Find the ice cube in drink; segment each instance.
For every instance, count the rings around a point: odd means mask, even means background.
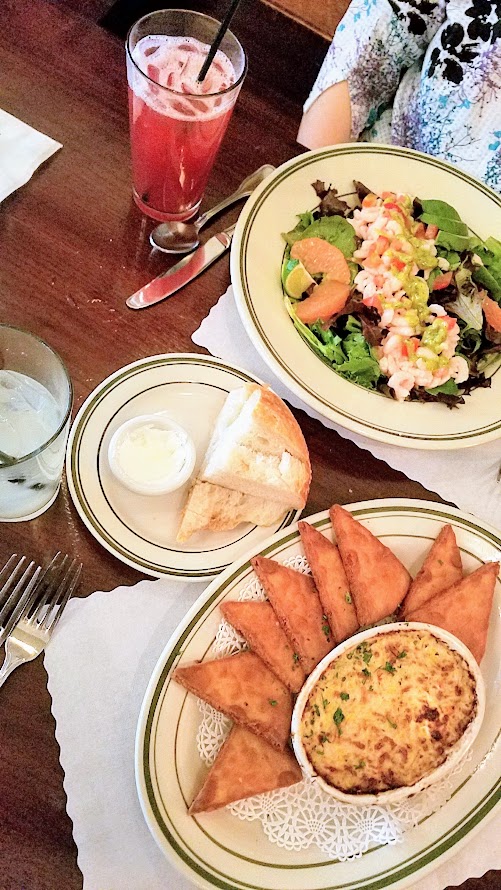
[[[142,37],[132,50],[128,65],[129,102],[134,195],[136,202],[142,211],[156,219],[188,219],[198,209],[214,160],[229,122],[239,89],[231,89],[237,80],[232,61],[219,49],[204,79],[200,84],[197,79],[210,47],[193,38],[155,35]]]
[[[58,492],[65,447],[65,436],[59,436],[39,454],[34,453],[57,433],[62,420],[61,410],[53,396],[46,387],[31,377],[16,371],[0,370],[0,450],[19,461],[14,465],[0,467],[0,517],[5,520],[37,514]]]

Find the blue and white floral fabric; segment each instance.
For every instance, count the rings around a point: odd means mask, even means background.
[[[336,83],[347,79],[351,96],[353,137],[365,141],[385,142],[410,147],[444,159],[483,180],[492,188],[501,193],[501,0],[357,0],[353,0],[338,28],[305,107],[306,111],[320,93]]]

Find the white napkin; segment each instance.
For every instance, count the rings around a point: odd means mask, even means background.
[[[141,582],[133,587],[120,587],[109,593],[98,592],[87,598],[71,601],[45,654],[45,664],[63,770],[68,813],[73,822],[74,837],[78,850],[78,864],[84,876],[83,890],[193,890],[194,884],[175,870],[159,850],[144,821],[135,789],[134,768],[135,732],[141,705],[150,676],[159,657],[174,630],[204,585],[174,583],[166,580]],[[426,890],[442,890],[501,866],[501,816],[491,820],[472,841],[426,878]],[[422,879],[413,890],[424,887]]]
[[[192,337],[195,343],[206,348],[210,353],[230,363],[244,368],[269,384],[275,392],[295,407],[303,410],[309,415],[382,460],[448,501],[501,529],[501,482],[497,479],[501,462],[501,445],[499,440],[470,448],[447,451],[429,451],[405,448],[376,442],[361,435],[348,431],[323,417],[304,403],[283,384],[268,367],[251,342],[240,319],[231,286],[217,303]]]
[[[46,160],[61,147],[60,143],[45,135],[19,120],[10,114],[0,109],[0,202],[17,189],[28,181],[40,164]]]

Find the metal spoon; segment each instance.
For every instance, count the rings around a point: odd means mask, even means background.
[[[199,217],[193,222],[179,222],[173,221],[163,223],[154,228],[150,234],[150,242],[152,246],[166,253],[187,253],[196,248],[199,243],[198,233],[213,217],[228,207],[240,200],[249,197],[252,192],[275,168],[270,165],[263,165],[240,184],[236,191]]]

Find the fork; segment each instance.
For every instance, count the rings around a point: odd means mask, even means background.
[[[82,564],[58,552],[38,579],[35,600],[15,626],[6,640],[4,662],[0,670],[0,687],[17,666],[35,659],[45,648],[50,639],[66,605],[77,585],[81,574]]]
[[[25,555],[18,558],[18,554],[13,554],[9,559],[0,572],[0,633],[0,647],[15,625],[26,613],[31,607],[36,597],[36,584],[41,572],[41,567],[36,565],[34,561],[28,563]]]

